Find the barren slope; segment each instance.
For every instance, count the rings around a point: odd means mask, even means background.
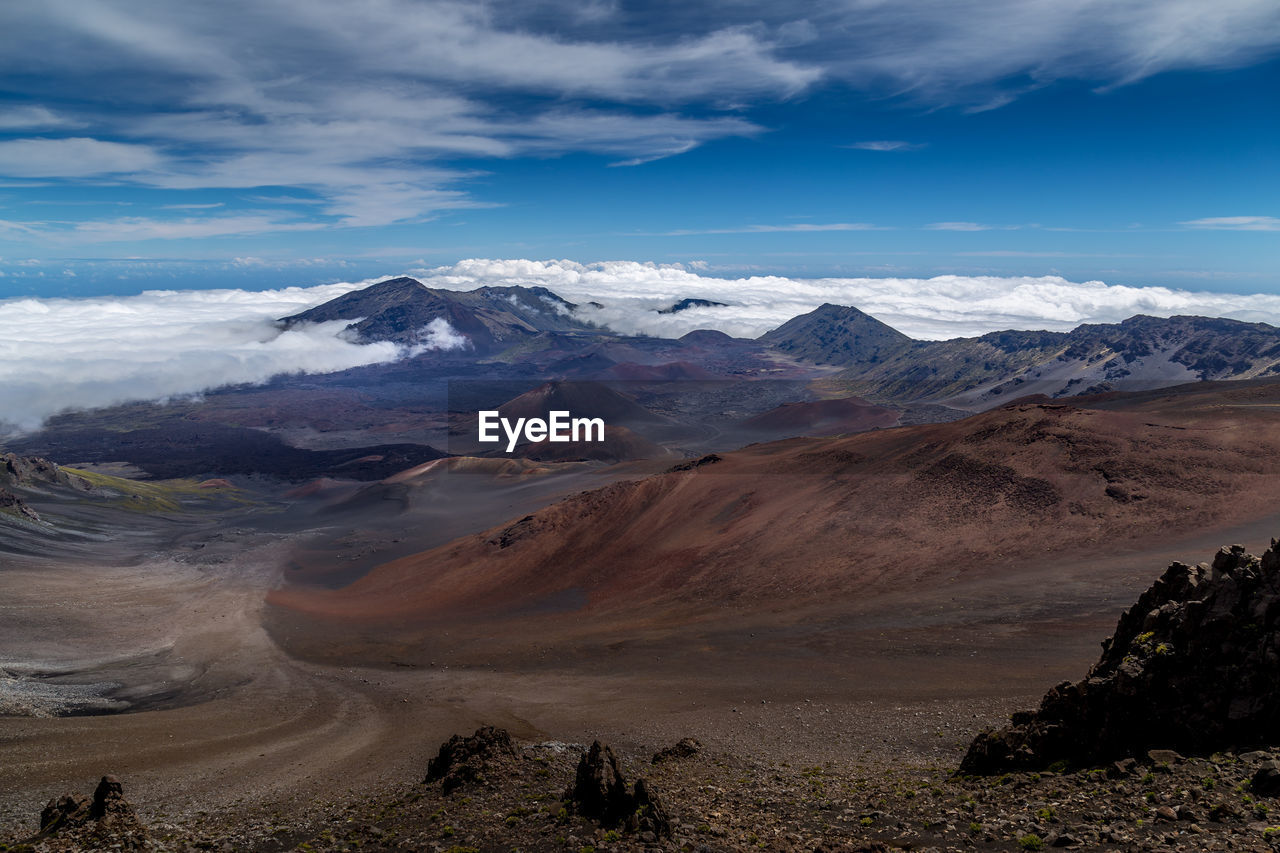
[[[1191,403],[1174,394],[1165,407],[1145,401],[1140,412],[1090,410],[1028,402],[951,423],[899,428],[838,439],[796,439],[748,448],[684,470],[586,492],[499,528],[381,566],[359,582],[336,593],[283,589],[270,597],[278,607],[342,621],[467,627],[579,611],[580,619],[558,621],[557,631],[587,633],[630,623],[681,624],[709,612],[837,607],[911,587],[928,596],[935,584],[1018,573],[1023,563],[1089,555],[1243,523],[1267,513],[1280,493],[1280,408],[1227,405],[1214,396]]]

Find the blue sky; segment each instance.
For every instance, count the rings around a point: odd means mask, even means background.
[[[798,276],[1060,275],[1075,281],[1233,292],[1280,293],[1280,6],[1272,0],[916,0],[807,3],[440,2],[292,0],[203,4],[52,0],[0,7],[0,296],[127,294],[150,288],[263,287],[355,279],[474,257],[679,262],[725,276],[767,272]]]

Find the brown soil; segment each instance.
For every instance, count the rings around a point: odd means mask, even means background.
[[[472,793],[470,804],[423,794],[421,812],[404,806],[440,741],[484,724],[501,725],[526,742],[610,740],[636,769],[646,754],[688,735],[704,742],[704,759],[654,776],[679,813],[690,849],[743,849],[765,827],[796,849],[815,840],[876,839],[966,847],[965,796],[976,798],[976,846],[1010,850],[1040,819],[1015,804],[1047,802],[1079,832],[1074,796],[1113,799],[1118,840],[1149,819],[1140,780],[1117,792],[1084,781],[1059,795],[1052,780],[1019,779],[1015,797],[945,783],[974,733],[1037,701],[1048,685],[1083,674],[1123,608],[1173,559],[1196,560],[1227,541],[1260,550],[1280,529],[1280,411],[1269,397],[1144,398],[1137,411],[1026,405],[954,423],[752,447],[708,465],[588,492],[428,551],[387,562],[345,589],[275,588],[297,542],[272,534],[228,532],[197,550],[152,553],[125,566],[104,544],[101,561],[11,560],[0,577],[0,670],[18,663],[71,673],[71,681],[118,683],[133,713],[59,718],[0,717],[0,840],[29,836],[40,807],[56,794],[89,791],[106,772],[118,775],[154,837],[217,848],[279,850],[302,843],[337,849],[337,838],[395,847],[363,826],[394,832],[402,850],[519,843],[523,849],[564,849],[559,834],[603,851],[611,844],[583,825],[506,837],[505,793]],[[564,785],[565,760],[513,789],[530,796],[530,826]],[[442,465],[406,477],[407,501],[425,500]],[[1261,841],[1247,816],[1225,830],[1237,847]],[[1198,848],[1162,830],[1141,835],[1143,844]],[[1155,791],[1174,806],[1191,786],[1190,775]],[[827,793],[808,799],[817,764]]]

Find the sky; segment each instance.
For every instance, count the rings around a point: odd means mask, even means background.
[[[702,277],[925,281],[946,275],[1001,280],[1011,294],[1025,276],[1223,294],[1280,294],[1280,5],[1272,0],[841,0],[820,3],[537,0],[452,3],[420,0],[234,0],[195,4],[150,0],[47,0],[0,5],[0,299],[125,296],[155,289],[277,290],[345,282],[480,259],[677,265]]]

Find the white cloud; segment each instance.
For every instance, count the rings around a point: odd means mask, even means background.
[[[999,108],[1025,93],[1059,79],[1079,79],[1114,88],[1170,70],[1236,68],[1275,54],[1280,46],[1280,6],[1270,0],[965,0],[943,4],[926,0],[904,2],[847,4],[819,24],[819,29],[845,36],[844,52],[818,62],[828,73],[867,87],[884,87],[913,94],[932,103],[964,103],[978,110]],[[856,28],[835,28],[842,23]]]
[[[76,126],[81,123],[57,114],[42,105],[28,105],[10,108],[0,111],[0,131],[27,129],[40,129]]]
[[[678,230],[663,232],[658,236],[681,236],[727,234],[797,233],[814,232],[837,232],[887,230],[883,227],[868,223],[797,223],[779,225],[759,224],[712,229]]]
[[[21,299],[0,301],[7,329],[0,341],[0,421],[9,427],[34,428],[47,416],[69,408],[92,408],[133,400],[158,399],[189,394],[226,384],[262,382],[278,374],[293,372],[327,372],[405,357],[406,349],[390,343],[355,344],[340,334],[347,322],[312,325],[283,332],[273,325],[274,319],[296,313],[363,286],[368,282],[254,292],[238,290],[154,291],[135,296],[82,299]]]
[[[615,165],[634,165],[685,152],[709,140],[758,133],[763,129],[734,115],[683,116],[672,110],[674,104],[788,96],[809,87],[822,73],[806,63],[779,58],[765,32],[749,24],[719,26],[673,39],[594,37],[520,29],[482,3],[383,0],[354,7],[342,0],[228,0],[214,10],[196,4],[59,0],[17,12],[0,5],[0,71],[39,75],[98,139],[22,140],[0,144],[0,177],[74,179],[109,174],[147,186],[175,189],[289,187],[315,193],[340,226],[373,226],[421,219],[442,210],[480,206],[453,185],[475,175],[432,166],[446,157],[506,157],[591,152],[615,159]],[[90,88],[115,94],[110,105],[86,105],[82,94]],[[17,112],[14,121],[50,120],[46,113]],[[603,13],[580,18],[592,27],[611,18]],[[636,103],[662,108],[634,111]]]
[[[980,231],[991,230],[995,227],[974,222],[956,221],[930,223],[924,227],[928,230],[959,231],[964,232],[975,232]]]
[[[770,275],[727,279],[702,275],[681,265],[663,265],[621,261],[585,264],[570,261],[492,260],[476,259],[414,273],[428,286],[460,290],[495,284],[543,285],[574,303],[601,302],[604,309],[579,308],[582,316],[622,332],[676,337],[698,328],[714,328],[737,336],[754,337],[824,303],[855,306],[915,338],[934,339],[976,335],[1004,329],[1047,329],[1065,331],[1085,322],[1118,322],[1136,314],[1167,316],[1190,313],[1280,324],[1280,295],[1248,295],[1109,285],[1099,281],[1074,282],[1058,277],[939,276],[932,278],[841,278],[797,279]],[[726,307],[702,307],[660,316],[657,310],[688,296],[727,303]]]
[[[1179,224],[1189,228],[1209,230],[1271,231],[1280,231],[1280,218],[1267,216],[1237,216],[1235,217],[1220,217],[1199,219],[1180,222]]]
[[[1238,67],[1274,54],[1280,42],[1280,6],[1272,0],[916,0],[793,5],[747,0],[716,4],[668,4],[661,15],[637,13],[612,0],[591,3],[435,0],[227,0],[214,4],[139,0],[50,0],[0,5],[0,73],[24,76],[43,103],[19,105],[0,115],[0,129],[76,130],[77,138],[11,140],[0,144],[0,178],[71,180],[97,177],[168,189],[273,188],[276,203],[320,203],[333,224],[364,226],[419,220],[440,211],[475,205],[459,186],[477,175],[438,167],[446,160],[595,153],[622,167],[677,155],[715,140],[764,133],[742,110],[837,82],[875,97],[910,95],[928,103],[992,108],[1056,79],[1073,78],[1103,85],[1120,85],[1168,70]],[[921,145],[901,140],[868,140],[849,146],[872,151],[908,151]],[[111,99],[94,102],[92,92],[111,92]]]
[[[471,341],[464,335],[458,332],[442,317],[437,317],[420,330],[418,334],[418,343],[409,349],[409,355],[414,356],[430,351],[443,351],[463,349],[471,347]]]
[[[29,222],[20,224],[0,221],[0,229],[11,229],[28,239],[51,245],[73,245],[151,240],[203,239],[216,237],[297,231],[312,231],[326,227],[323,223],[285,219],[273,214],[247,213],[240,215],[193,217],[189,216],[178,219],[160,219],[149,217],[122,217],[101,220]]]
[[[162,158],[149,146],[106,141],[83,137],[54,139],[31,138],[0,141],[0,175],[22,178],[43,177],[80,178],[149,170],[159,166]]]
[[[852,149],[885,152],[918,150],[925,147],[923,143],[917,144],[899,140],[880,140],[878,141],[866,141],[849,144],[843,147]]]
[[[316,230],[325,226],[312,222],[283,221],[276,217],[259,215],[240,215],[168,220],[140,217],[128,217],[111,220],[95,220],[78,223],[70,234],[63,235],[75,242],[114,242],[159,239],[192,239],[271,232]],[[48,232],[50,237],[58,232]]]

